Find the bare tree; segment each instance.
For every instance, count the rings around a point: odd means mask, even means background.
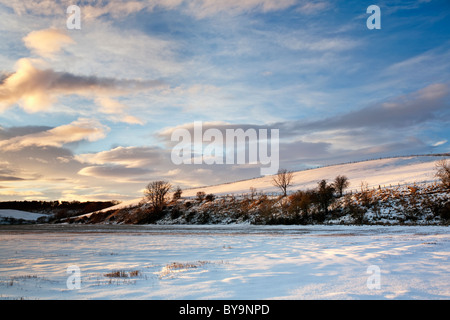
[[[348,188],[350,184],[347,177],[339,175],[339,176],[336,177],[333,184],[335,191],[339,193],[339,197],[342,197],[344,189]]]
[[[151,206],[154,211],[161,211],[164,207],[166,203],[166,196],[172,187],[171,184],[165,181],[155,181],[150,183],[149,183],[144,191],[144,195],[146,199],[147,199]]]
[[[272,181],[273,185],[278,187],[283,192],[283,196],[287,196],[287,188],[291,185],[293,177],[293,173],[284,169],[280,169],[277,174],[277,175],[273,177]]]
[[[437,171],[435,175],[436,177],[440,179],[442,184],[447,188],[450,188],[450,164],[447,159],[444,159],[437,161],[435,165]]]
[[[250,187],[250,199],[253,201],[257,193],[257,189],[253,187]]]

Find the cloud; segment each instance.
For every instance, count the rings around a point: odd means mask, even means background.
[[[160,8],[165,10],[184,9],[189,14],[199,18],[210,16],[225,12],[231,14],[239,14],[252,11],[263,12],[268,12],[286,9],[296,4],[298,0],[188,0],[164,0],[132,1],[119,0],[115,1],[98,1],[86,2],[81,5],[84,19],[91,20],[107,15],[112,18],[119,19],[144,10],[152,12],[155,8]],[[44,16],[61,15],[65,15],[65,9],[74,2],[67,0],[60,0],[56,1],[44,0],[39,1],[29,0],[14,1],[0,0],[0,3],[12,9],[17,15],[39,15]]]
[[[0,141],[3,140],[9,139],[14,137],[37,133],[39,132],[46,131],[52,129],[52,127],[44,126],[24,126],[22,127],[0,128]]]
[[[8,196],[13,197],[11,196],[18,197],[24,197],[29,196],[34,198],[36,196],[40,196],[44,194],[42,192],[34,191],[23,191],[7,190],[3,190],[1,191],[0,192],[0,196]]]
[[[194,0],[189,2],[188,6],[189,8],[189,12],[198,18],[203,18],[216,15],[220,13],[226,13],[234,15],[242,14],[242,13],[254,11],[259,12],[265,12],[276,11],[286,9],[296,4],[297,0],[276,0],[278,1],[270,0],[225,0],[221,1],[213,0]]]
[[[104,138],[109,130],[109,128],[95,120],[89,119],[81,118],[71,123],[53,128],[48,130],[16,137],[0,141],[0,147],[3,152],[8,151],[20,150],[26,147],[34,146],[41,147],[45,146],[54,147],[60,147],[66,144],[83,140],[94,141]]]
[[[143,10],[152,11],[156,8],[160,8],[168,10],[173,9],[182,4],[186,0],[161,0],[139,1],[134,1],[124,0],[120,1],[114,0],[116,1],[101,1],[92,3],[83,7],[83,12],[85,16],[85,19],[91,20],[107,15],[116,19],[120,19]]]
[[[418,138],[429,123],[439,121],[448,121],[448,98],[450,94],[449,86],[444,83],[434,83],[416,91],[374,103],[360,109],[335,115],[319,120],[293,120],[274,123],[269,123],[265,125],[244,123],[208,122],[202,122],[203,132],[212,128],[217,129],[224,134],[226,129],[235,129],[240,128],[244,130],[253,129],[280,129],[280,166],[293,166],[300,169],[302,165],[308,164],[312,165],[329,164],[337,161],[362,160],[375,156],[389,156],[401,154],[414,154],[430,152],[430,146]],[[193,137],[193,122],[174,127],[162,129],[158,135],[169,149],[173,144],[170,140],[171,134],[174,130],[182,128],[188,130]]]
[[[304,14],[309,15],[318,13],[327,9],[331,6],[328,2],[321,1],[317,2],[313,2],[307,1],[299,6],[297,10],[298,11]]]
[[[329,149],[332,147],[332,143],[320,142],[305,142],[300,140],[296,140],[298,141],[282,143],[280,146],[280,159],[317,159],[322,158],[329,157],[331,153]]]
[[[435,83],[414,92],[393,98],[389,100],[376,103],[355,111],[348,112],[344,114],[331,117],[322,120],[305,122],[301,121],[291,121],[280,123],[274,125],[282,128],[287,132],[301,134],[322,131],[341,129],[369,128],[390,129],[394,129],[410,127],[433,120],[437,119],[437,113],[447,111],[449,107],[448,98],[450,94],[450,89],[447,84],[441,83]],[[445,121],[445,117],[439,119]]]
[[[5,6],[11,8],[16,14],[20,16],[29,14],[40,15],[44,15],[65,14],[65,9],[69,4],[70,1],[58,1],[50,0],[32,1],[34,0],[15,1],[1,0],[0,3]],[[68,5],[64,7],[63,8],[64,4],[66,4]]]
[[[179,184],[185,187],[204,185],[226,181],[231,181],[240,179],[244,176],[251,178],[259,175],[259,166],[252,167],[235,165],[209,165],[205,164],[195,165],[175,165],[171,160],[170,155],[171,151],[170,147],[163,148],[148,146],[142,147],[119,147],[109,150],[96,153],[77,155],[73,158],[79,163],[88,165],[78,171],[78,175],[91,178],[108,179],[114,178],[116,182],[139,184],[143,186],[149,181],[156,180],[168,180],[175,185]]]
[[[12,175],[16,173],[11,170],[6,168],[0,168],[0,181],[18,181],[23,180],[22,178]],[[0,165],[3,166],[4,164],[3,165],[0,161]]]
[[[86,167],[82,169],[78,172],[79,175],[96,177],[105,178],[109,178],[113,177],[118,178],[129,178],[133,176],[137,176],[141,177],[142,175],[150,173],[151,171],[150,169],[138,168],[129,168],[122,166],[117,165],[113,166],[107,165],[109,166],[92,166]]]
[[[15,72],[4,79],[0,84],[0,112],[11,106],[17,102],[25,111],[32,113],[46,110],[57,101],[58,96],[63,95],[79,95],[83,96],[110,95],[120,95],[126,93],[142,90],[146,90],[162,86],[162,82],[158,80],[134,80],[107,78],[92,76],[82,76],[76,75],[66,72],[60,72],[49,69],[44,70],[36,68],[33,64],[33,60],[26,58],[22,58],[17,63]]]
[[[14,176],[0,175],[0,181],[19,181],[24,179],[17,177]]]
[[[449,141],[447,140],[443,140],[439,141],[431,145],[434,147],[440,146],[445,144]]]
[[[83,163],[102,165],[106,164],[119,165],[130,168],[137,168],[147,166],[149,167],[154,165],[163,160],[162,154],[163,154],[162,149],[155,147],[118,147],[111,150],[88,154],[82,154],[75,156],[75,159]]]
[[[96,103],[100,105],[101,107],[99,111],[103,113],[111,115],[110,120],[117,122],[122,122],[132,124],[138,124],[143,125],[144,121],[134,116],[127,114],[125,110],[129,107],[117,101],[105,96],[100,96],[95,99]]]
[[[148,180],[150,173],[155,173],[159,169],[164,171],[170,161],[167,157],[166,151],[160,148],[150,147],[119,147],[106,151],[96,153],[75,155],[74,159],[84,164],[90,164],[90,166],[85,167],[78,171],[79,175],[103,178],[113,177],[125,181],[132,182]]]
[[[361,44],[361,40],[356,40],[352,38],[339,36],[330,36],[322,34],[314,34],[309,31],[295,30],[297,31],[280,34],[276,34],[268,33],[270,40],[288,49],[295,51],[321,52],[327,53],[332,52],[346,51],[353,49]]]
[[[75,42],[70,36],[63,32],[53,28],[41,30],[31,32],[25,37],[23,39],[25,46],[33,51],[39,55],[46,58],[53,58],[56,53],[60,51],[63,47],[67,45],[74,44]]]

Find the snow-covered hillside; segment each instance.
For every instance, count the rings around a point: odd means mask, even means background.
[[[8,209],[0,209],[0,224],[5,224],[16,223],[20,221],[24,223],[30,223],[35,222],[39,219],[44,217],[48,217],[48,215],[44,214],[35,213],[24,211]]]
[[[315,188],[320,180],[325,179],[331,182],[337,175],[344,175],[348,177],[350,185],[348,192],[352,191],[359,190],[362,181],[367,182],[367,188],[372,188],[385,187],[410,184],[420,184],[436,182],[435,173],[435,162],[443,157],[435,156],[411,156],[409,157],[402,157],[372,160],[346,164],[342,164],[295,172],[292,185],[289,189],[290,192]],[[280,193],[279,189],[272,184],[272,175],[258,178],[211,186],[200,187],[183,190],[182,197],[194,197],[200,191],[217,196],[234,194],[239,195],[249,193],[250,188],[256,188],[257,192],[272,193]],[[123,202],[116,206],[105,209],[105,211],[138,205],[142,198],[138,198],[130,201]]]
[[[172,199],[163,211],[155,211],[141,198],[89,214],[77,217],[70,221],[81,223],[132,224],[215,224],[244,223],[249,224],[419,224],[435,225],[448,224],[450,219],[450,194],[447,188],[437,182],[435,177],[436,169],[435,162],[441,158],[429,156],[417,156],[397,158],[383,159],[332,166],[296,172],[295,171],[289,197],[280,197],[280,191],[273,185],[271,176],[225,184],[184,190],[181,199]],[[343,197],[333,192],[324,203],[324,193],[318,189],[318,182],[324,179],[331,183],[337,175],[346,175],[351,183]],[[196,197],[199,191],[208,196],[204,197]]]

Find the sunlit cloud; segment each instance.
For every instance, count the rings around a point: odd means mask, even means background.
[[[72,122],[72,123],[41,132],[16,137],[0,141],[0,148],[4,151],[8,151],[19,150],[26,147],[35,146],[43,146],[60,147],[65,144],[84,140],[89,141],[96,141],[105,137],[107,132],[111,129],[95,120],[81,118]]]
[[[126,109],[127,111],[128,107],[122,103],[121,103],[106,96],[100,96],[95,99],[95,101],[100,107],[99,111],[106,114],[110,115],[110,119],[114,122],[123,122],[131,124],[136,124],[143,125],[144,121],[134,116],[127,114]]]
[[[107,151],[102,151],[97,153],[93,153],[76,155],[75,159],[83,163],[102,165],[106,164],[119,165],[130,168],[138,168],[147,166],[149,167],[157,165],[163,158],[164,151],[162,149],[155,147],[118,147]]]
[[[33,197],[34,200],[35,196],[40,196],[44,194],[42,192],[34,191],[25,191],[7,190],[0,190],[0,196],[4,196],[23,197]]]
[[[57,102],[58,97],[66,95],[76,95],[88,97],[93,97],[107,94],[116,96],[141,90],[146,90],[162,86],[162,82],[158,80],[136,80],[105,78],[94,76],[89,76],[75,75],[70,73],[55,71],[51,69],[40,69],[34,66],[33,61],[27,58],[22,58],[17,63],[15,72],[4,79],[0,84],[0,111],[7,109],[17,103],[26,111],[31,113],[48,110],[53,104]]]
[[[89,166],[91,167],[86,167],[80,170],[78,174],[86,176],[98,177],[107,178],[114,178],[112,177],[118,178],[122,177],[123,178],[130,178],[134,176],[141,176],[148,173],[152,170],[141,168],[131,168],[120,166]]]
[[[437,142],[431,145],[434,147],[437,147],[445,144],[449,141],[447,140],[442,140]]]
[[[50,29],[40,30],[31,32],[25,37],[23,39],[25,46],[40,56],[47,58],[53,58],[55,54],[59,52],[64,47],[71,44],[74,44],[75,42],[68,34],[56,29],[52,28]]]

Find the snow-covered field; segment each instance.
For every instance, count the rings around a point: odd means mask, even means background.
[[[447,226],[253,226],[249,225],[201,226],[170,226],[58,225],[27,225],[23,226],[0,226],[0,299],[450,299],[450,235]]]
[[[7,209],[0,209],[0,219],[5,218],[9,218],[20,219],[28,221],[35,221],[39,218],[47,216],[48,215],[43,214],[28,212],[19,210]]]
[[[50,216],[45,214],[29,212],[25,211],[9,209],[0,209],[0,225],[5,224],[31,223],[35,223],[42,218],[44,220]]]

